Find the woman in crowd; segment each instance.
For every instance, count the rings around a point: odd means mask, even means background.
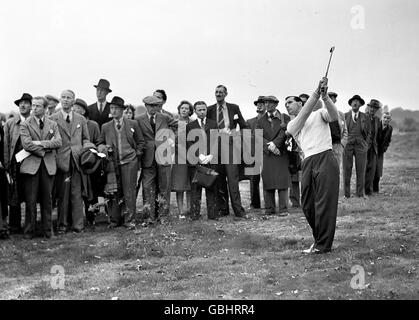
[[[135,119],[135,109],[133,105],[131,104],[126,104],[125,107],[126,107],[123,113],[123,117],[128,119],[133,120]]]
[[[184,194],[186,191],[186,209],[188,213],[190,210],[191,200],[190,196],[191,186],[188,173],[188,168],[186,160],[186,139],[176,140],[174,164],[172,168],[172,174],[171,178],[172,184],[172,192],[176,192],[176,195],[179,218],[185,218],[184,203]],[[179,114],[178,125],[178,136],[186,135],[186,125],[191,121],[190,116],[194,113],[193,105],[189,102],[183,99],[180,103],[177,109]],[[184,151],[179,153],[179,149]]]

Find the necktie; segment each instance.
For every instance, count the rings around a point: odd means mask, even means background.
[[[358,114],[356,113],[354,117],[354,122],[356,123],[358,118]]]
[[[39,121],[39,126],[40,130],[43,130],[44,124],[41,118]]]
[[[119,120],[117,120],[117,129],[120,130],[121,128],[121,124]]]
[[[154,133],[155,133],[155,123],[154,116],[153,114],[150,118],[150,123]]]
[[[219,107],[218,120],[218,125],[219,129],[221,129],[225,128],[225,125],[223,111],[223,106],[220,105]]]
[[[205,128],[204,119],[200,119],[201,121],[201,128],[204,129]]]
[[[69,113],[66,118],[66,121],[69,125],[70,121],[70,118]]]

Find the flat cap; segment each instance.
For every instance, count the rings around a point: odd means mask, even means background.
[[[162,102],[162,100],[154,96],[148,96],[143,99],[143,103],[147,105],[160,105]]]
[[[54,101],[58,103],[60,102],[58,98],[52,95],[46,95],[45,97],[49,102],[50,100]]]
[[[261,99],[263,99],[263,101],[274,102],[278,103],[280,101],[274,96],[265,96]]]

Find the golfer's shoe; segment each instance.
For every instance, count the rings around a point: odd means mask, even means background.
[[[302,251],[304,254],[308,254],[317,253],[321,251],[313,247],[316,245],[313,243],[309,249],[306,249]]]

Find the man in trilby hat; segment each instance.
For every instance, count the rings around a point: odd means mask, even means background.
[[[100,79],[97,85],[93,85],[96,89],[97,102],[89,106],[88,105],[89,115],[90,119],[95,121],[98,123],[100,130],[104,123],[111,121],[112,117],[110,113],[110,104],[106,100],[108,94],[112,92],[110,88],[110,82],[105,79]]]

